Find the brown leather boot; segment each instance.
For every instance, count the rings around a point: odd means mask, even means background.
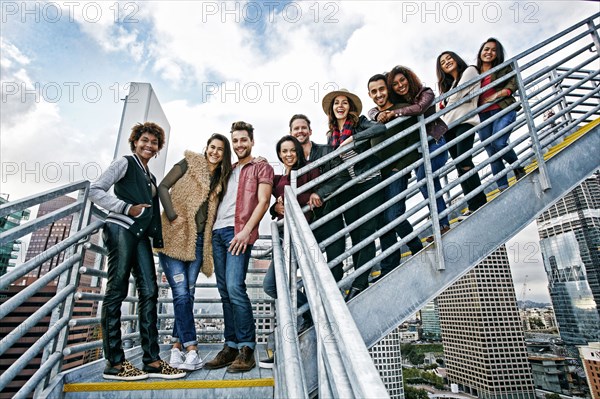
[[[254,350],[247,346],[243,346],[241,349],[239,354],[233,363],[227,368],[227,372],[233,373],[244,372],[248,371],[255,367],[256,364],[254,356]]]
[[[238,356],[239,352],[237,348],[231,348],[225,343],[223,349],[216,355],[214,359],[204,364],[203,368],[209,370],[222,368],[231,365]]]

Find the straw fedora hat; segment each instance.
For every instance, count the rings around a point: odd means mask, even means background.
[[[343,88],[336,91],[331,92],[325,95],[322,101],[322,107],[325,113],[328,114],[328,111],[331,107],[333,102],[336,97],[341,95],[345,96],[351,100],[356,106],[358,115],[360,115],[362,111],[362,102],[358,96],[350,92],[347,89]]]

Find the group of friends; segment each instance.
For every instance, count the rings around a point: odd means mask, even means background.
[[[258,238],[258,226],[267,210],[275,220],[284,217],[283,191],[290,182],[290,172],[354,142],[347,151],[298,178],[297,185],[302,185],[416,123],[415,117],[433,115],[437,109],[448,107],[510,72],[510,67],[504,68],[434,104],[433,89],[424,86],[413,71],[403,66],[395,66],[389,72],[372,76],[368,81],[368,93],[375,105],[364,117],[360,97],[344,89],[329,92],[321,101],[328,119],[327,145],[311,142],[312,129],[310,119],[302,114],[293,115],[289,123],[289,134],[277,141],[276,152],[285,170],[278,176],[265,158],[253,156],[254,126],[241,120],[232,124],[229,137],[216,133],[209,137],[204,154],[187,150],[159,184],[147,165],[166,143],[164,129],[152,122],[134,125],[129,140],[132,154],[115,160],[90,188],[90,199],[109,211],[103,231],[103,240],[108,252],[107,283],[101,314],[103,349],[107,364],[103,373],[105,379],[132,381],[150,377],[176,379],[200,368],[211,369],[227,368],[227,372],[245,372],[255,367],[256,332],[252,309],[245,283],[252,247]],[[385,179],[396,177],[392,182],[315,229],[315,239],[321,242],[368,213],[384,202],[397,197],[407,188],[411,172],[410,165],[423,158],[419,151],[420,135],[418,129],[376,153],[348,167],[325,182],[298,196],[299,205],[309,205],[310,210],[305,215],[310,223],[344,204],[340,196],[324,201],[341,185],[358,176],[359,181],[348,189],[343,198],[357,198]],[[472,156],[462,156],[474,146],[472,128],[514,103],[515,79],[511,78],[451,110],[426,126],[429,151],[433,153],[449,141],[461,137],[449,150],[460,177],[474,168]],[[201,272],[207,276],[215,275],[223,309],[225,342],[222,350],[210,361],[203,362],[199,355],[193,310],[196,280]],[[490,38],[479,49],[476,66],[469,66],[454,52],[446,50],[436,60],[439,93],[443,94],[504,62],[504,49],[498,40]],[[175,319],[172,337],[173,345],[168,362],[159,357],[157,318],[158,289],[152,249],[158,252],[160,264],[172,290]],[[143,365],[140,370],[125,358],[121,334],[121,306],[127,295],[130,274],[134,277],[138,293],[138,309]],[[405,197],[388,207],[378,218],[370,218],[350,232],[352,243],[356,245],[406,212]],[[468,214],[487,203],[479,175],[475,173],[460,183],[465,195],[477,191],[468,201]],[[380,237],[382,252],[414,231],[407,219]],[[516,113],[514,109],[477,131],[482,142],[515,121]],[[353,264],[356,270],[376,256],[376,243],[372,242],[353,254]],[[491,164],[493,175],[501,174],[507,164],[514,164],[518,158],[511,148]],[[368,287],[369,271],[354,279],[345,299],[350,300]],[[325,250],[328,261],[344,257],[345,241],[343,237],[330,243]],[[490,157],[506,148],[510,133],[505,133],[484,146]],[[398,249],[381,262],[381,277],[393,270],[401,262]],[[275,274],[271,266],[264,279],[264,291],[276,298]],[[427,198],[425,166],[422,162],[415,171],[421,193]],[[443,151],[430,159],[433,173],[448,160],[448,151]],[[490,105],[451,129],[446,127],[483,104]],[[411,146],[411,150],[380,170],[376,165]],[[406,243],[413,255],[424,247],[419,237],[415,237]],[[344,276],[343,264],[340,260],[330,271],[337,282]],[[505,173],[496,181],[500,191],[509,186]],[[450,229],[448,216],[439,219],[442,234]],[[436,198],[438,213],[447,209],[442,195]],[[385,123],[402,116],[410,117],[388,129]],[[518,179],[525,174],[524,168],[516,167],[514,172]],[[306,303],[305,294],[298,292],[298,306]],[[436,192],[442,189],[438,177],[433,179]],[[238,161],[232,165],[232,149]],[[270,208],[271,194],[276,199]]]

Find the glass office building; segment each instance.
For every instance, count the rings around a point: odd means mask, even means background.
[[[597,280],[600,270],[598,255],[600,244],[600,175],[596,173],[589,178],[546,211],[538,219],[538,228],[545,270],[548,276],[550,293],[561,337],[567,345],[585,345],[591,341],[598,341],[600,337],[600,288]]]

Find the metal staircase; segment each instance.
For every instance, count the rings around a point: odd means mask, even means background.
[[[98,304],[102,284],[105,250],[91,237],[103,226],[103,214],[86,199],[90,182],[80,182],[0,206],[0,219],[67,194],[76,195],[76,201],[53,212],[0,233],[0,246],[67,218],[71,229],[68,238],[0,277],[0,355],[3,371],[0,377],[0,391],[17,398],[141,397],[280,397],[388,397],[388,393],[367,350],[534,219],[549,206],[600,167],[600,86],[598,25],[600,14],[596,14],[535,46],[485,74],[510,64],[519,86],[518,101],[512,108],[522,107],[515,122],[498,135],[511,130],[511,145],[520,157],[512,167],[523,165],[529,174],[501,193],[494,189],[497,176],[490,175],[489,163],[501,154],[489,159],[482,148],[487,142],[477,142],[470,154],[479,165],[458,179],[453,160],[433,175],[427,149],[424,125],[453,107],[420,121],[350,161],[351,165],[417,129],[421,134],[424,158],[399,173],[408,173],[424,161],[428,177],[422,182],[411,181],[406,191],[323,242],[317,243],[311,231],[334,216],[335,212],[308,225],[295,196],[313,188],[348,166],[348,162],[303,186],[286,188],[283,246],[277,224],[272,224],[272,255],[279,283],[276,316],[268,308],[273,302],[267,299],[256,301],[255,319],[275,320],[275,368],[235,376],[198,370],[179,382],[148,381],[116,384],[100,381],[103,359],[68,370],[63,367],[68,356],[99,351],[100,342],[70,342],[69,332],[82,326],[98,326],[98,317],[80,317],[75,310],[80,300]],[[368,271],[414,236],[434,235],[434,242],[345,305],[339,290],[349,286],[358,272],[350,272],[337,285],[328,269],[344,261],[346,270],[352,269],[351,255],[407,218],[415,228],[413,233],[357,270]],[[347,234],[365,219],[375,217],[400,198],[407,198],[407,213],[351,248],[340,258],[325,260],[322,252],[327,243]],[[453,223],[452,229],[442,236],[438,226],[439,216],[457,216],[467,202],[458,183],[478,172],[489,203],[462,221]],[[122,319],[129,332],[123,337],[134,345],[126,355],[135,362],[141,361],[136,324],[136,298],[134,289],[126,300],[130,310]],[[316,325],[298,337],[296,333],[296,286],[303,285],[310,303],[298,312],[310,310]],[[337,214],[390,183],[389,178],[358,198],[344,198],[344,192],[358,180],[348,182],[329,197],[345,199]],[[21,320],[13,313],[40,294],[46,303]],[[21,284],[29,273],[50,260],[55,260],[46,274],[26,285]],[[173,314],[163,310],[159,315],[161,337],[169,336]],[[343,148],[301,170],[300,175],[349,149]],[[438,216],[434,196],[443,196],[449,208]],[[444,183],[441,191],[434,194],[432,176],[439,176]],[[217,344],[200,346],[203,358],[219,348]],[[418,190],[425,183],[432,195],[425,201]],[[414,148],[408,148],[377,167],[389,164]],[[202,320],[223,318],[217,313],[197,316]],[[218,336],[219,332],[206,327],[199,334]],[[258,274],[265,272],[258,262],[250,268]],[[196,302],[217,303],[217,295]],[[556,114],[547,119],[542,116],[551,108]],[[212,288],[215,284],[197,283],[198,288]],[[83,264],[86,254],[92,256],[92,264]],[[168,290],[168,283],[159,281],[159,289]],[[261,289],[261,284],[250,282],[247,287]],[[264,357],[264,344],[259,346],[258,357]],[[17,356],[13,348],[26,346]],[[160,298],[160,304],[169,304],[169,298]],[[390,121],[389,127],[404,120]],[[474,134],[482,125],[470,129]],[[453,94],[453,90],[435,101]],[[263,256],[270,248],[263,248]]]
[[[498,176],[491,176],[487,169],[490,162],[503,154],[508,148],[488,159],[482,147],[494,138],[475,144],[471,154],[479,165],[461,178],[454,173],[455,161],[449,161],[445,167],[433,174],[428,160],[444,149],[427,156],[425,124],[451,109],[445,109],[426,119],[421,117],[418,123],[321,177],[299,188],[291,187],[286,193],[285,245],[289,254],[278,267],[288,272],[291,287],[295,287],[296,265],[305,281],[316,278],[317,284],[308,281],[304,284],[316,327],[299,338],[298,346],[303,362],[299,370],[293,370],[306,381],[305,395],[361,397],[366,390],[373,397],[379,397],[374,389],[381,389],[381,381],[357,381],[355,362],[364,362],[363,355],[350,348],[341,338],[347,333],[360,334],[366,347],[371,347],[535,219],[547,208],[600,167],[600,98],[598,18],[598,13],[505,62],[482,76],[510,65],[519,87],[517,103],[497,115],[501,116],[509,110],[521,108],[515,122],[494,136],[512,131],[510,144],[520,159],[502,173],[507,175],[513,167],[524,166],[529,174],[517,182],[511,177],[511,187],[502,193],[493,189]],[[375,217],[395,201],[391,200],[323,242],[317,243],[310,231],[390,183],[386,180],[357,198],[344,198],[343,193],[361,177],[344,185],[328,199],[339,196],[341,204],[338,210],[309,226],[295,198],[297,194],[306,191],[374,152],[416,129],[420,130],[423,159],[399,173],[405,174],[424,161],[427,174],[426,181],[411,184],[401,196],[407,198],[407,213],[360,243],[354,243],[340,259],[325,259],[321,252],[328,243],[356,228],[366,219]],[[392,247],[345,277],[338,285],[341,289],[348,288],[357,274],[370,271],[379,261],[412,238],[433,231],[434,242],[349,302],[347,308],[335,299],[341,295],[332,291],[333,277],[323,271],[348,258],[345,270],[352,269],[350,255],[370,243],[405,219],[409,219],[416,230]],[[478,172],[488,193],[488,204],[454,225],[449,232],[441,236],[438,225],[439,216],[456,216],[466,202],[458,183]],[[435,196],[443,195],[450,206],[438,216],[433,193],[424,201],[418,192],[417,186],[426,183],[429,193],[433,192],[432,176],[443,178],[447,183]],[[344,147],[298,171],[299,176],[349,149]],[[390,163],[412,149],[408,149],[380,164],[378,168]],[[470,82],[436,99],[436,103],[466,86]],[[285,357],[276,361],[278,367],[286,368]],[[340,322],[349,313],[353,323]],[[388,127],[401,123],[402,119],[388,123]],[[482,93],[482,88],[462,101]],[[360,369],[372,372],[372,368],[361,365]],[[487,122],[471,129],[474,133]],[[460,123],[462,119],[451,123],[450,128]],[[341,362],[331,362],[330,358],[340,358]],[[485,109],[483,104],[475,112]],[[546,114],[552,109],[555,115]]]

